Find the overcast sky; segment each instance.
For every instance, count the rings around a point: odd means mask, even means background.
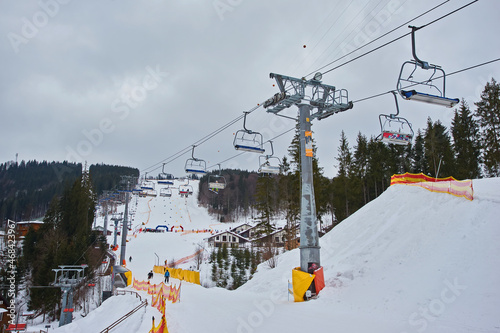
[[[207,1],[123,0],[78,1],[64,0],[21,1],[2,0],[0,4],[0,61],[2,68],[0,79],[0,162],[14,160],[17,152],[20,160],[48,160],[114,164],[136,167],[143,171],[185,148],[278,92],[269,76],[271,72],[297,77],[303,77],[441,3],[433,0],[312,0],[211,0]],[[417,32],[417,52],[421,59],[440,65],[449,73],[499,57],[500,0],[480,0],[474,4]],[[324,83],[348,90],[350,100],[354,101],[395,88],[401,64],[411,58],[411,42],[409,36],[323,76]],[[360,131],[368,137],[379,134],[378,114],[395,112],[393,96],[387,95],[354,104],[352,110],[312,123],[318,158],[327,176],[334,177],[338,143],[342,129],[347,133],[351,148],[355,146],[356,135]],[[465,99],[473,110],[485,83],[493,78],[500,80],[500,61],[492,64],[447,77],[446,96]],[[232,145],[233,135],[244,123],[239,122],[196,148],[195,155],[213,165],[237,154]],[[413,124],[414,130],[424,127],[428,116],[449,126],[454,110],[400,99],[400,113]],[[266,141],[293,127],[294,121],[274,116],[260,108],[248,116],[247,127],[262,133]],[[410,24],[421,26],[470,2],[463,0],[452,0]],[[247,153],[226,162],[221,166],[253,170],[258,169],[258,155]],[[410,31],[406,25],[386,37],[344,59],[321,70],[323,72]],[[275,139],[275,155],[284,156],[293,136],[292,132]],[[169,172],[182,177],[187,154],[164,167]],[[292,107],[288,114],[295,115],[298,108]],[[161,168],[149,172],[161,172]]]

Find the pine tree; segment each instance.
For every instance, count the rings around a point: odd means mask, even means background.
[[[420,128],[417,132],[417,136],[415,137],[414,144],[412,147],[413,152],[412,153],[412,158],[411,173],[423,173],[428,174],[428,167],[425,159],[424,152],[424,139]]]
[[[472,179],[481,177],[480,170],[480,144],[478,139],[479,135],[479,129],[477,124],[474,120],[470,109],[463,98],[458,109],[455,109],[451,130],[454,144],[453,145],[457,163],[455,173],[455,177],[459,179]]]
[[[475,103],[477,108],[475,114],[478,120],[481,131],[481,141],[483,152],[483,159],[485,175],[489,177],[496,177],[500,176],[500,84],[498,83],[492,78],[491,82],[487,83],[481,95],[481,100]]]
[[[362,195],[363,203],[365,204],[369,201],[368,186],[367,180],[368,166],[369,157],[368,144],[367,138],[359,132],[357,138],[357,144],[354,149],[355,149],[353,157],[353,176],[360,181],[362,190]]]
[[[340,144],[338,150],[339,155],[335,158],[338,162],[338,175],[333,179],[334,202],[335,211],[337,219],[339,222],[346,218],[350,215],[350,201],[349,203],[350,195],[349,190],[351,182],[350,181],[350,176],[352,164],[352,156],[347,138],[343,130],[341,134]]]
[[[368,176],[369,184],[371,184],[372,197],[375,198],[377,197],[389,186],[391,173],[388,172],[390,164],[390,153],[389,149],[386,145],[382,143],[377,141],[372,137],[368,143],[369,158],[368,169]]]
[[[276,197],[276,184],[274,176],[262,176],[257,180],[256,195],[256,208],[259,214],[259,218],[260,222],[264,227],[263,233],[266,235],[272,232],[271,220],[277,210]]]
[[[424,155],[427,163],[430,167],[430,174],[435,177],[445,177],[454,175],[455,167],[454,155],[452,150],[450,137],[445,126],[438,120],[434,124],[429,117],[427,123],[427,127],[424,139]]]
[[[44,218],[44,224],[33,236],[32,232],[28,239],[37,243],[25,242],[24,245],[26,250],[23,261],[27,267],[31,268],[31,278],[34,286],[46,286],[53,281],[53,269],[60,265],[88,264],[90,268],[85,272],[90,278],[100,263],[105,250],[103,241],[91,230],[91,226],[94,218],[95,198],[89,174],[85,170],[80,178],[69,188],[65,190],[62,197],[54,199]],[[30,296],[29,309],[39,310],[53,316],[57,316],[56,307],[59,302],[60,292],[48,292],[42,289],[34,289]],[[94,249],[96,245],[101,245],[99,250]]]

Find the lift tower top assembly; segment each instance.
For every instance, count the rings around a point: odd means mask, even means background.
[[[316,217],[316,212],[313,181],[313,171],[312,167],[313,151],[311,124],[312,119],[323,119],[337,113],[351,109],[354,105],[348,99],[348,92],[344,89],[337,90],[335,87],[321,83],[322,73],[316,73],[313,79],[297,78],[271,73],[270,78],[275,79],[280,91],[264,103],[267,112],[279,115],[279,112],[293,105],[297,105],[299,109],[299,115],[298,119],[300,132],[301,180],[301,209],[300,232],[300,267],[303,272],[308,272],[310,268],[316,265],[320,268],[320,253],[319,238]]]
[[[52,285],[56,287],[60,287],[63,294],[62,297],[62,306],[59,324],[59,327],[63,326],[72,322],[73,308],[73,296],[74,288],[78,286],[84,279],[84,272],[88,265],[84,264],[82,265],[60,265],[58,269],[52,269],[55,273],[55,279]]]

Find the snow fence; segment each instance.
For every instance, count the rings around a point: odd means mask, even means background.
[[[165,285],[163,282],[158,285],[156,284],[152,285],[146,281],[139,281],[134,279],[133,285],[133,289],[145,291],[150,295],[152,295],[152,306],[156,307],[160,312],[164,313],[164,300],[168,300],[174,303],[178,301],[180,297],[180,292],[181,284],[177,287],[171,285],[169,286]],[[163,299],[163,302],[160,297],[161,295]]]
[[[192,283],[200,285],[200,273],[195,271],[186,270],[179,268],[172,268],[164,266],[159,266],[155,265],[153,269],[154,274],[155,273],[164,274],[167,269],[170,273],[170,277],[173,278]]]
[[[403,174],[396,174],[391,177],[391,185],[399,184],[417,186],[421,187],[433,192],[446,193],[459,197],[462,197],[472,201],[473,199],[473,187],[472,180],[466,180],[460,181],[452,177],[442,178],[432,178],[422,173],[416,174],[407,173]]]
[[[165,316],[166,304],[167,299],[173,303],[180,301],[180,294],[181,282],[178,287],[165,285],[163,282],[158,285],[152,285],[148,282],[144,281],[139,281],[135,279],[133,281],[133,288],[137,290],[147,291],[148,295],[152,295],[152,301],[151,305],[157,309],[162,315],[160,323],[156,327],[153,318],[153,326],[149,333],[168,333],[167,325]]]

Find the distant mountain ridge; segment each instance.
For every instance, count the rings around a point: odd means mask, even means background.
[[[71,185],[82,173],[82,164],[69,162],[24,161],[18,163],[10,161],[0,164],[0,222],[10,219],[18,221],[35,219],[43,217],[52,199],[56,196],[61,195],[66,187]],[[94,189],[98,195],[104,190],[110,190],[118,185],[121,175],[139,176],[139,170],[135,168],[102,164],[96,164],[89,167]]]

